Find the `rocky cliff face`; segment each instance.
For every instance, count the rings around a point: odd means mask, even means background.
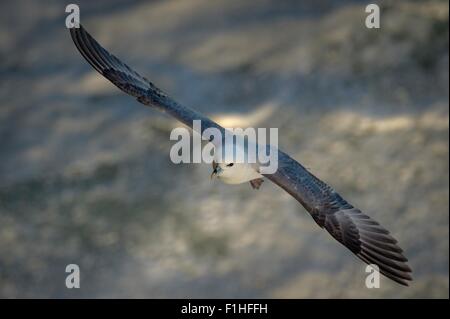
[[[64,25],[64,9],[59,1],[38,2],[14,1],[0,3],[0,280],[0,297],[313,297],[448,297],[449,193],[448,3],[444,1],[382,1],[381,30],[365,29],[363,1],[211,1],[205,0],[161,1],[116,1],[80,1],[82,23],[101,43],[179,101],[231,126],[279,127],[279,146],[339,191],[344,197],[387,227],[399,241],[410,261],[415,281],[408,289],[382,279],[380,290],[365,289],[365,266],[312,221],[295,199],[267,181],[258,192],[246,185],[230,186],[209,181],[210,165],[173,165],[169,160],[169,131],[178,124],[132,100],[95,73],[78,54]],[[76,262],[82,270],[82,289],[75,291],[64,288],[65,265]]]

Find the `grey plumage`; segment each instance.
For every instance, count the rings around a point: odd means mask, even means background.
[[[120,89],[126,93],[133,96],[140,102],[146,105],[154,107],[173,116],[184,124],[192,128],[192,124],[193,120],[201,120],[201,134],[206,128],[214,127],[223,132],[224,130],[220,125],[189,108],[180,105],[168,96],[147,79],[139,74],[106,50],[80,25],[80,28],[71,28],[70,32],[72,39],[79,51],[83,56],[91,65],[95,69]]]
[[[412,280],[411,271],[403,254],[395,239],[378,223],[347,202],[329,186],[306,170],[303,166],[280,150],[278,156],[278,169],[276,173],[264,176],[286,191],[302,204],[319,226],[326,229],[333,237],[366,263],[378,265],[380,272],[389,278],[403,285],[408,285],[408,281]],[[202,120],[201,132],[210,127],[218,128],[223,134],[224,128],[206,117],[188,108],[177,103],[148,80],[140,75],[102,47],[81,27],[70,29],[71,36],[79,51],[92,66],[96,70],[124,92],[135,97],[139,102],[156,108],[171,115],[191,128],[193,120]]]
[[[279,151],[278,164],[278,169],[276,173],[265,176],[285,190],[302,204],[321,228],[325,228],[334,238],[349,249],[362,260],[368,264],[376,264],[379,268],[381,273],[400,284],[408,285],[408,281],[412,280],[410,267],[406,264],[407,258],[403,256],[401,247],[397,246],[397,241],[378,223],[344,200],[335,190],[306,170],[303,166],[283,152]]]

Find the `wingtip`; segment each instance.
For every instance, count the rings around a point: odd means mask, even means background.
[[[72,26],[67,28],[70,30],[75,29],[84,29],[81,23],[79,23],[78,26],[75,24]]]
[[[77,26],[79,27],[75,26],[71,27],[68,28],[72,39],[75,42],[73,43],[77,43],[77,37],[81,37],[82,34],[88,34],[88,33],[81,23]]]
[[[77,35],[81,33],[84,29],[80,23],[78,27],[74,26],[70,27],[68,27],[69,32],[74,43],[77,44]]]
[[[410,286],[410,284],[413,280],[413,279],[409,274],[409,279],[398,279],[400,278],[394,279],[389,277],[391,280],[403,286],[408,287]]]
[[[76,33],[80,32],[80,31],[84,30],[84,29],[81,23],[77,26],[75,25],[71,27],[68,27],[68,29],[70,33],[72,36]]]

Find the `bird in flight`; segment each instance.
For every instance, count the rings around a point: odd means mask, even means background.
[[[353,206],[344,199],[331,187],[312,174],[298,162],[282,151],[278,150],[278,168],[274,174],[261,174],[256,166],[244,163],[237,163],[213,162],[213,171],[212,175],[229,184],[235,184],[250,182],[253,188],[259,189],[263,176],[278,185],[298,201],[310,214],[314,220],[321,228],[325,228],[330,234],[334,238],[367,264],[375,264],[383,275],[400,284],[408,286],[408,282],[412,280],[411,269],[407,264],[407,260],[402,253],[402,249],[397,245],[397,240],[392,237],[388,231],[377,222]],[[139,74],[105,49],[81,26],[70,28],[70,34],[78,50],[93,68],[124,92],[134,97],[141,103],[155,108],[168,114],[193,129],[193,120],[200,120],[201,124],[198,130],[201,135],[207,128],[215,128],[223,133],[225,129],[215,122],[191,109],[176,102],[147,79]]]

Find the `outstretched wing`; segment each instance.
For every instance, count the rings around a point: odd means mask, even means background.
[[[397,245],[397,241],[377,222],[347,202],[329,186],[306,170],[303,166],[283,152],[279,151],[277,172],[266,177],[284,189],[302,204],[320,227],[324,228],[338,241],[346,247],[367,264],[376,264],[379,268],[380,272],[389,278],[403,285],[408,285],[408,281],[412,280],[410,267],[406,264],[407,260],[402,254],[402,249]]]
[[[223,133],[223,128],[219,125],[208,118],[188,108],[177,103],[168,96],[147,79],[139,74],[105,49],[81,26],[78,28],[71,28],[70,32],[72,39],[79,51],[92,67],[105,77],[121,90],[130,95],[135,97],[140,102],[146,105],[153,106],[169,114],[188,126],[192,128],[194,120],[200,120],[201,124],[200,135],[205,129],[213,127],[218,129]]]

